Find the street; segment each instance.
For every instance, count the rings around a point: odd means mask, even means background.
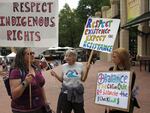
[[[96,61],[96,63],[91,65],[90,71],[89,72],[88,77],[84,84],[85,88],[84,101],[85,99],[85,112],[88,113],[104,113],[105,107],[94,103],[95,93],[96,84],[97,78],[97,73],[101,71],[107,71],[110,66],[112,66],[112,64],[107,62],[100,61]],[[150,93],[150,89],[149,91],[150,83],[150,73],[145,71],[140,72],[139,65],[137,65],[132,68],[135,70],[136,76],[136,81],[135,86],[139,86],[139,92],[137,96],[139,104],[141,108],[139,109],[135,108],[134,113],[149,113],[150,109],[150,97],[149,99]],[[50,103],[51,108],[55,111],[56,111],[57,101],[58,96],[60,91],[61,83],[58,81],[52,76],[51,76],[49,71],[47,71],[43,73],[46,80],[45,89],[47,98]],[[2,77],[0,77],[0,113],[11,113],[10,102],[10,97],[7,95],[6,90],[4,87],[3,80],[2,82]],[[53,69],[59,74],[61,73],[60,70],[61,66],[57,66],[57,67]]]

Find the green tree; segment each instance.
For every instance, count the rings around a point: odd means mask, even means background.
[[[91,16],[95,16],[95,14],[97,11],[101,11],[101,7],[104,6],[108,6],[110,5],[110,1],[109,3],[110,0],[80,0],[79,3],[79,4],[76,10],[75,11],[75,12],[77,16],[79,21],[78,20],[80,27],[78,28],[79,32],[79,35],[80,33],[79,37],[82,37],[82,35],[84,28],[85,25],[88,17]]]
[[[64,8],[60,11],[59,18],[59,46],[65,46],[78,47],[81,39],[84,28],[84,26],[86,22],[88,17],[90,16],[94,16],[95,14],[95,12],[100,11],[102,6],[110,5],[109,4],[109,0],[80,0],[77,9],[73,10],[71,10],[68,4],[65,4]]]
[[[71,10],[68,4],[65,4],[64,8],[60,11],[59,18],[59,46],[64,46],[77,47],[77,46],[76,42],[80,41],[77,39],[79,39],[78,36],[79,32],[78,34],[77,28],[79,27],[78,21],[76,17],[76,13],[75,15],[74,10]]]
[[[101,7],[104,6],[109,6],[110,4],[110,0],[80,0],[79,3],[78,8],[77,6],[76,13],[78,17],[79,17],[81,21],[85,23],[88,17],[91,16],[95,16],[95,12],[100,11],[101,11]]]

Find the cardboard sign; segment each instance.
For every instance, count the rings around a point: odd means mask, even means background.
[[[0,46],[7,47],[50,47],[57,46],[58,44],[58,0],[32,0],[34,1],[28,0],[1,0],[0,3]]]
[[[109,53],[112,52],[113,47],[116,37],[119,26],[120,20],[118,19],[113,19],[99,18],[89,17],[87,20],[87,22],[85,26],[85,27],[80,44],[79,46],[84,48],[89,49],[105,52]]]
[[[115,109],[122,109],[128,111],[129,108],[131,88],[131,79],[130,72],[128,71],[120,71],[116,72],[102,72],[98,73],[97,85],[96,90],[95,103],[107,106],[115,107]]]

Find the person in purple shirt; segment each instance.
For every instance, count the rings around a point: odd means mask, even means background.
[[[14,66],[10,73],[10,84],[12,97],[11,104],[12,112],[15,113],[44,113],[43,110],[43,106],[47,105],[47,98],[46,100],[45,92],[43,87],[45,83],[45,80],[43,76],[39,67],[33,64],[34,58],[34,53],[28,48],[21,48],[17,53],[16,55],[15,62]],[[29,86],[31,86],[31,90],[29,92]],[[30,93],[31,95],[29,95]],[[31,98],[29,97],[31,96]]]

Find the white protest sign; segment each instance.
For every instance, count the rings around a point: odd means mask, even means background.
[[[130,100],[131,88],[131,81],[130,72],[128,71],[119,71],[117,72],[102,72],[98,73],[97,85],[96,90],[95,103],[98,104],[114,107],[120,109],[122,109],[128,111],[129,104]]]
[[[7,47],[49,47],[58,46],[58,0],[1,0],[0,3],[0,46]]]
[[[113,47],[116,37],[120,22],[120,19],[109,19],[103,18],[89,17],[87,20],[87,22],[85,26],[81,41],[80,40],[80,44],[79,46],[84,48],[89,49],[105,52],[109,53],[112,52]]]

